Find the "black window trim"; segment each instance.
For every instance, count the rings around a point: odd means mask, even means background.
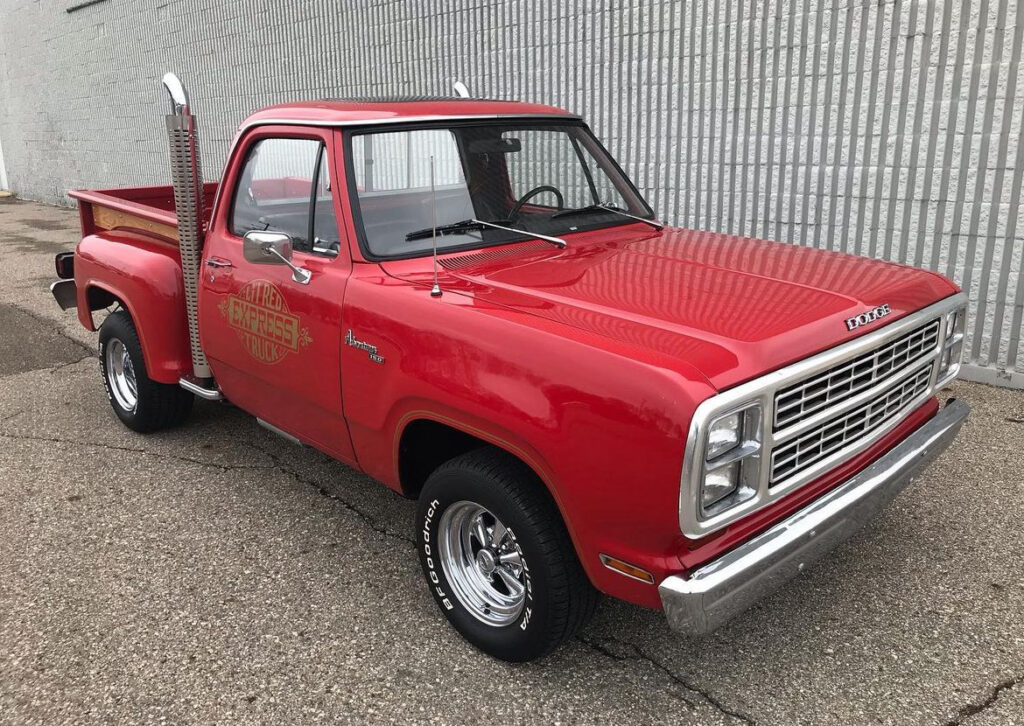
[[[319,177],[322,160],[326,153],[326,145],[321,141],[317,153],[316,160],[314,166],[310,193],[309,206],[307,225],[307,240],[310,250],[310,254],[318,254],[313,251],[315,245],[314,232],[316,213],[317,193],[317,189],[319,182]]]
[[[546,126],[575,126],[583,128],[590,136],[596,146],[648,213],[643,218],[656,219],[653,209],[636,187],[632,180],[622,169],[618,162],[584,121],[577,117],[568,117],[438,119],[427,122],[389,123],[385,126],[372,123],[344,127],[342,142],[345,166],[348,207],[356,234],[357,244],[364,258],[372,263],[429,257],[432,253],[428,250],[419,250],[404,254],[378,255],[371,252],[365,235],[355,179],[352,145],[355,137],[373,133],[381,133],[490,125],[504,127],[516,125],[526,128],[542,128]],[[437,253],[445,255],[471,250],[495,247],[532,239],[528,236],[514,236],[508,240],[497,242],[482,241],[447,247]],[[625,218],[611,220],[578,226],[571,234],[633,224],[637,221]]]

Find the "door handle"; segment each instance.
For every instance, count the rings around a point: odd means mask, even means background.
[[[230,268],[234,266],[230,261],[214,257],[212,257],[206,260],[206,265],[210,267],[217,268]]]

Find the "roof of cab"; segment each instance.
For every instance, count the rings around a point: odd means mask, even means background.
[[[371,125],[379,123],[394,123],[455,118],[518,116],[550,116],[566,118],[576,118],[572,113],[552,106],[509,101],[454,98],[403,97],[366,99],[325,100],[291,103],[266,107],[253,113],[243,122],[243,127],[276,123],[300,123],[306,125]]]

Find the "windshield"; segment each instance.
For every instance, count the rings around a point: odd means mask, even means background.
[[[349,177],[354,185],[355,217],[366,251],[374,258],[411,257],[431,252],[433,226],[440,228],[437,238],[438,251],[502,244],[530,238],[528,233],[556,236],[579,230],[636,222],[622,213],[650,219],[654,215],[629,181],[584,125],[567,123],[510,122],[354,133],[351,138]],[[474,219],[515,229],[507,230],[465,223]]]

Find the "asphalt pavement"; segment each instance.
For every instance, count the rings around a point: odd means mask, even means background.
[[[581,637],[542,662],[512,666],[486,657],[461,640],[436,609],[422,580],[412,544],[414,505],[352,469],[267,433],[250,417],[229,406],[198,401],[190,421],[179,429],[146,436],[127,431],[112,414],[100,381],[94,336],[56,306],[48,291],[55,252],[74,248],[78,213],[25,202],[0,203],[0,724],[210,723],[320,723],[967,724],[975,726],[1024,722],[1024,393],[958,382],[950,391],[974,409],[954,446],[859,535],[782,590],[707,639],[689,640],[669,631],[660,614],[606,599]]]

